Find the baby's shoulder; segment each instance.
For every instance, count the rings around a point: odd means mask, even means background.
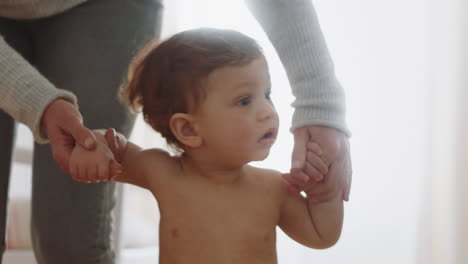
[[[179,158],[175,156],[171,156],[167,151],[159,149],[145,149],[139,153],[138,163],[137,166],[140,166],[140,170],[144,176],[147,180],[147,187],[157,198],[162,196],[161,188],[167,188],[173,184],[175,179],[177,175],[181,174],[181,167],[178,161]]]
[[[281,177],[282,173],[278,171],[270,169],[256,167],[248,165],[247,168],[247,172],[248,170],[249,174],[259,177],[261,177],[276,178]]]
[[[155,148],[151,149],[146,149],[140,152],[137,159],[140,166],[144,166],[146,168],[150,169],[153,174],[155,168],[159,172],[168,172],[173,170],[179,168],[178,163],[178,158],[170,155],[167,151]]]
[[[284,200],[288,193],[287,189],[288,187],[285,180],[282,178],[283,173],[274,170],[254,167],[249,167],[249,184],[255,192],[260,198],[258,199],[267,198],[268,202],[266,203],[272,203],[278,206],[282,204]]]
[[[248,167],[248,172],[250,180],[255,183],[264,185],[265,186],[274,186],[278,188],[282,188],[284,184],[283,185],[284,180],[282,176],[284,174],[280,172],[275,170],[255,167],[251,166]]]
[[[168,159],[173,159],[173,157],[166,151],[161,149],[155,148],[149,148],[151,149],[146,149],[140,152],[141,157],[151,159],[151,158]]]

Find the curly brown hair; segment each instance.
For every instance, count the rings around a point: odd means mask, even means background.
[[[171,131],[169,124],[171,116],[176,113],[185,113],[196,108],[204,97],[204,91],[201,86],[201,80],[206,77],[214,70],[226,66],[239,66],[246,65],[263,55],[263,51],[255,40],[237,31],[208,28],[200,28],[179,33],[160,43],[152,41],[137,54],[130,65],[127,78],[120,90],[120,99],[135,112],[141,111],[146,122],[164,137],[169,145],[179,152],[183,152],[183,148]]]

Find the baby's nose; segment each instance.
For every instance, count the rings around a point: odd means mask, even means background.
[[[269,119],[277,115],[276,111],[273,105],[270,101],[268,101],[263,103],[259,111],[259,120],[264,120]]]

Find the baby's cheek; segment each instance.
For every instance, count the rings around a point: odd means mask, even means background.
[[[232,130],[235,131],[236,137],[237,139],[242,140],[247,140],[252,139],[253,135],[254,137],[254,132],[251,125],[240,123],[239,122],[235,129]]]

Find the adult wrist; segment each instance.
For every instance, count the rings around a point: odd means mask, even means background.
[[[290,129],[291,132],[299,128],[309,126],[321,126],[335,129],[343,134],[348,137],[351,137],[351,133],[348,128],[345,121],[343,116],[339,115],[334,115],[333,112],[321,111],[312,107],[308,108],[306,107],[302,107],[296,109],[293,115],[291,128]]]
[[[46,115],[50,114],[48,111],[53,104],[58,100],[62,100],[72,104],[77,108],[77,99],[75,95],[70,92],[63,90],[59,89],[55,89],[47,95],[40,99],[40,101],[32,108],[35,108],[35,114],[32,115],[33,117],[31,121],[31,127],[35,141],[40,144],[44,144],[49,142],[45,130],[44,124],[43,122],[46,117]]]

